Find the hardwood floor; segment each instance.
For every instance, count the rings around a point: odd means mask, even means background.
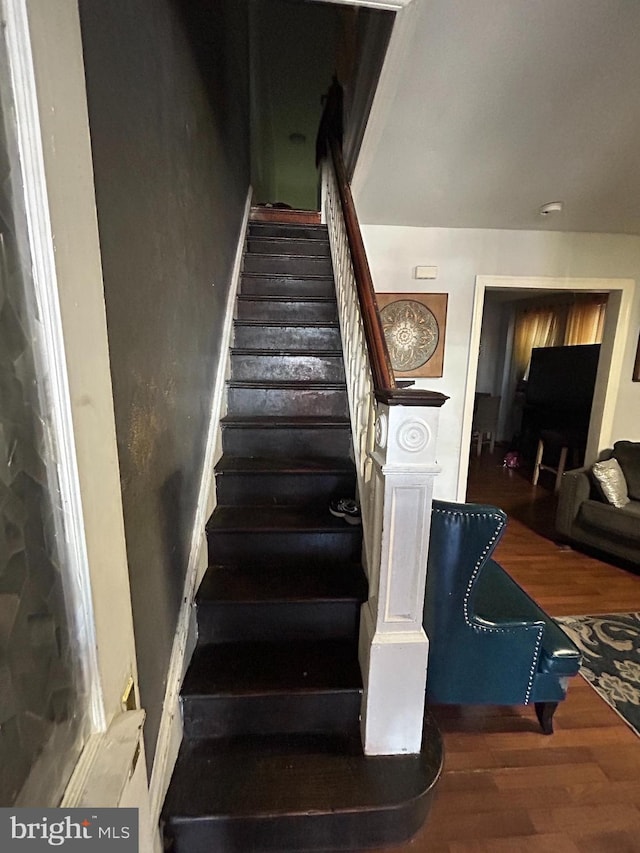
[[[445,768],[428,822],[409,843],[386,849],[386,853],[633,853],[640,853],[640,740],[580,676],[572,680],[567,698],[556,711],[554,736],[542,736],[532,708],[432,708],[443,735],[445,747]],[[510,514],[509,527],[497,551],[497,560],[552,616],[640,610],[640,576],[555,543],[552,538],[555,502],[552,477],[533,488],[524,471],[501,468],[503,452],[497,447],[492,457],[487,451],[471,462],[469,499],[499,505]]]

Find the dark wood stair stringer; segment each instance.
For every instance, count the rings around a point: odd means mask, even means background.
[[[250,222],[231,356],[231,375],[227,383],[228,411],[221,423],[223,454],[216,467],[217,507],[206,526],[210,564],[197,595],[198,644],[182,686],[184,738],[163,811],[165,846],[174,853],[333,850],[355,850],[401,842],[418,829],[427,814],[442,762],[441,739],[430,717],[426,716],[424,748],[418,756],[366,757],[358,734],[362,686],[358,660],[359,609],[367,596],[367,583],[360,563],[361,529],[327,512],[331,498],[355,495],[355,471],[350,455],[350,426],[326,227],[272,213],[261,211],[261,222]]]

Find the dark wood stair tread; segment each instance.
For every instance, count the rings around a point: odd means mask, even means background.
[[[350,425],[349,418],[340,416],[254,416],[228,414],[221,419],[221,423],[239,427],[271,429],[312,428],[344,428]]]
[[[230,506],[218,506],[207,523],[206,528],[207,532],[224,531],[281,533],[288,532],[326,531],[351,533],[361,531],[360,526],[347,524],[343,519],[334,517],[329,511],[328,507],[306,506],[267,506],[246,507]]]
[[[267,257],[275,261],[284,259],[284,264],[293,259],[302,261],[315,260],[330,260],[330,256],[323,254],[316,255],[312,254],[294,254],[270,252],[262,252],[250,251],[245,253],[245,260],[247,257],[258,258]],[[248,270],[247,272],[252,272]]]
[[[240,294],[237,301],[244,302],[260,302],[277,304],[294,302],[297,304],[327,304],[336,302],[335,296],[318,296],[296,295],[295,294],[287,295],[255,294]]]
[[[299,235],[290,236],[284,235],[256,233],[255,231],[251,231],[249,237],[250,242],[257,241],[268,241],[277,244],[289,245],[301,242],[314,243],[325,246],[329,243],[328,235],[328,231],[323,231],[319,229],[317,235],[310,237]],[[252,248],[250,252],[256,252]]]
[[[242,278],[261,279],[274,280],[272,279],[285,280],[291,280],[289,279],[301,280],[333,282],[334,278],[331,274],[313,273],[306,274],[283,272],[276,273],[253,271],[242,271]]]
[[[200,646],[195,651],[183,683],[182,697],[205,696],[253,696],[266,694],[328,691],[332,692],[360,690],[362,686],[356,648],[352,642],[345,640],[323,640],[319,641],[229,643]]]
[[[306,357],[331,358],[342,358],[342,350],[317,349],[311,349],[307,348],[301,349],[294,349],[290,348],[282,349],[248,348],[250,347],[231,347],[231,354],[237,356],[261,356],[276,357],[285,356],[298,357],[302,356]]]
[[[333,329],[339,327],[338,320],[297,320],[293,319],[281,320],[274,320],[270,319],[266,321],[261,320],[240,318],[234,320],[235,326],[258,327],[266,326],[280,328],[305,328],[309,327],[316,328],[328,328]]]
[[[263,389],[268,390],[273,389],[296,390],[337,390],[344,389],[347,383],[343,382],[328,382],[324,381],[276,380],[271,381],[263,380],[234,380],[232,379],[227,381],[227,388],[234,388]]]
[[[333,563],[325,564],[318,562],[301,571],[299,567],[284,567],[276,564],[265,571],[263,567],[247,566],[233,569],[222,566],[213,566],[208,569],[198,591],[197,600],[200,605],[209,602],[225,603],[330,601],[349,600],[365,601],[367,592],[367,583],[361,567],[356,563]]]
[[[335,472],[354,472],[354,464],[349,458],[326,457],[306,458],[251,457],[233,456],[224,454],[216,464],[215,471],[220,474],[238,472],[255,474],[268,473],[311,475]]]
[[[173,821],[209,816],[216,819],[286,815],[312,816],[322,814],[363,813],[381,810],[392,813],[416,806],[416,802],[431,791],[441,771],[442,763],[441,738],[427,715],[423,750],[420,754],[388,756],[364,756],[356,738],[329,734],[295,734],[187,741],[182,745],[163,812]],[[410,833],[390,837],[407,837]]]
[[[321,215],[319,211],[302,209],[286,208],[278,208],[262,206],[251,207],[249,222],[263,222],[275,224],[279,223],[284,224],[306,224],[321,225]]]
[[[249,237],[291,237],[296,238],[308,235],[314,238],[328,240],[329,233],[327,224],[311,223],[273,222],[261,222],[251,221],[247,232]]]

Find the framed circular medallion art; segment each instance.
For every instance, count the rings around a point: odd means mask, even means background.
[[[447,294],[421,293],[377,293],[376,297],[394,374],[405,377],[442,377],[443,371],[444,338],[446,326]]]

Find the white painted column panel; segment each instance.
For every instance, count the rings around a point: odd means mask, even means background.
[[[370,456],[373,466],[374,499],[379,509],[373,516],[381,525],[376,536],[380,543],[373,563],[369,565],[370,598],[362,607],[359,652],[365,687],[362,715],[363,740],[367,754],[419,753],[422,739],[428,648],[428,639],[422,627],[422,621],[434,478],[439,472],[435,457],[439,408],[388,406],[379,405],[377,414],[376,445]]]

